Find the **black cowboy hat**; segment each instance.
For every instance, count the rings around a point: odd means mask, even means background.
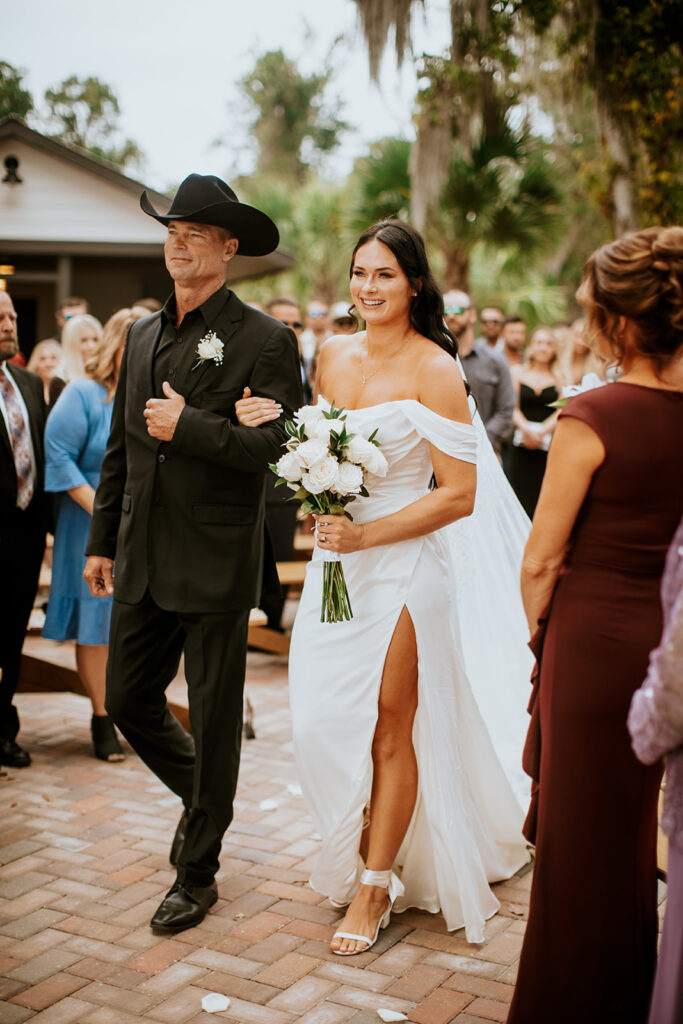
[[[152,205],[146,190],[140,196],[140,206],[143,211],[165,225],[173,221],[189,221],[221,227],[230,231],[239,241],[238,254],[248,256],[263,256],[275,250],[279,243],[279,232],[273,221],[264,213],[251,206],[241,203],[229,185],[214,175],[203,175],[192,173],[180,185],[166,214],[159,213]]]

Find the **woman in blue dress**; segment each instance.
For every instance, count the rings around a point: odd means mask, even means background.
[[[51,588],[43,636],[56,641],[76,640],[77,670],[94,709],[91,724],[95,756],[109,762],[123,760],[123,753],[113,725],[104,709],[105,679],[112,598],[93,598],[82,575],[86,558],[85,551],[95,495],[110,429],[113,401],[126,334],[130,325],[147,313],[141,310],[121,309],[106,322],[97,353],[87,362],[88,378],[70,380],[48,417],[45,436],[46,470],[46,491],[55,493],[55,532]]]

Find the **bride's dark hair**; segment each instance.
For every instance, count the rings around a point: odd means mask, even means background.
[[[352,276],[356,253],[362,246],[375,239],[386,245],[392,252],[415,293],[410,306],[410,323],[417,332],[430,339],[455,358],[457,354],[457,343],[444,323],[444,302],[429,265],[424,242],[419,232],[408,223],[395,219],[388,219],[373,224],[362,233],[353,251],[350,268],[350,276]]]

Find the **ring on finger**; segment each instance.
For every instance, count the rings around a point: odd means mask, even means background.
[[[326,538],[324,534],[321,534],[320,537],[321,542],[325,543],[326,542]]]

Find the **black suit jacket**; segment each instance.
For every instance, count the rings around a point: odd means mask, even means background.
[[[44,493],[44,452],[43,437],[47,409],[44,400],[43,383],[37,375],[7,361],[4,368],[13,378],[23,398],[27,410],[36,465],[36,477],[33,497],[29,509],[37,530],[45,533],[48,523],[48,508]],[[9,435],[5,423],[4,417],[0,413],[0,531],[3,536],[5,526],[16,511],[17,491],[16,469]]]
[[[259,602],[264,566],[264,481],[268,463],[278,459],[286,436],[283,423],[302,402],[297,345],[294,334],[274,319],[245,305],[230,291],[224,309],[213,328],[224,345],[222,366],[209,361],[173,384],[186,401],[171,442],[163,443],[149,436],[143,414],[147,400],[154,396],[153,359],[163,325],[161,311],[136,323],[130,329],[115,396],[111,431],[98,488],[87,553],[115,558],[115,596],[121,603],[139,603],[148,587],[157,605],[168,610],[196,613],[251,608]],[[235,404],[248,384],[253,395],[275,398],[283,406],[283,415],[276,421],[257,428],[241,426],[236,421]]]

